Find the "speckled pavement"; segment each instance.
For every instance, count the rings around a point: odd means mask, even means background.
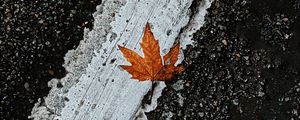
[[[173,81],[166,82],[167,86],[158,100],[158,108],[146,114],[149,120],[180,119],[192,120],[197,119],[216,120],[227,119],[238,120],[243,119],[247,120],[276,119],[300,119],[300,18],[300,0],[283,0],[279,1],[269,0],[215,0],[206,16],[204,26],[194,34],[194,46],[190,46],[184,51],[185,57],[184,63],[187,68],[183,74],[177,75]],[[76,48],[83,36],[84,27],[92,28],[93,19],[92,14],[101,2],[100,0],[78,1],[69,1],[55,0],[51,1],[43,0],[26,1],[2,0],[0,4],[0,120],[24,120],[29,116],[33,106],[39,98],[46,96],[49,90],[47,83],[53,78],[62,78],[67,73],[62,66],[64,61],[63,57],[68,50]],[[193,11],[201,4],[196,2],[189,8]],[[63,87],[60,83],[56,87]],[[149,103],[146,99],[143,103]]]
[[[83,37],[83,31],[85,27],[90,28],[92,27],[92,14],[96,9],[96,5],[100,4],[101,0],[81,0],[75,1],[49,0],[31,0],[27,1],[17,0],[1,0],[0,3],[0,120],[24,120],[30,115],[32,108],[39,98],[41,98],[47,95],[50,89],[47,84],[50,79],[63,77],[66,73],[62,66],[63,62],[63,57],[68,50],[76,48],[79,42]]]

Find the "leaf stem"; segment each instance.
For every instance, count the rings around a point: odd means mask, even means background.
[[[150,81],[152,82],[151,90],[150,103],[151,104],[152,103],[152,99],[154,92],[155,84],[154,80]]]

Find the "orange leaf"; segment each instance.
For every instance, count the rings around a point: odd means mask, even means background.
[[[176,67],[175,64],[178,59],[179,49],[179,44],[177,44],[173,47],[171,49],[163,58],[163,61],[160,53],[160,49],[158,41],[156,40],[155,39],[148,23],[147,23],[145,28],[144,33],[141,44],[141,47],[144,54],[144,57],[139,56],[137,53],[127,48],[118,45],[119,49],[120,49],[124,56],[131,64],[131,66],[125,65],[120,65],[122,68],[132,75],[132,79],[138,79],[139,81],[150,80],[159,80],[157,81],[166,80],[170,80],[173,76],[176,73],[180,73],[184,70],[184,66],[180,66]]]

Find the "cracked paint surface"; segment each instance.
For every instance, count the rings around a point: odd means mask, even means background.
[[[120,52],[115,46],[119,44],[127,47],[131,49],[135,49],[140,52],[140,48],[139,44],[142,36],[144,24],[148,21],[151,25],[154,35],[159,41],[162,53],[165,54],[173,44],[175,40],[180,40],[183,45],[187,45],[190,38],[183,37],[176,39],[179,35],[186,34],[191,35],[188,30],[180,34],[181,29],[185,27],[189,28],[190,17],[189,8],[192,3],[190,0],[167,1],[157,0],[150,1],[144,0],[136,1],[131,0],[127,1],[105,1],[97,7],[97,12],[93,14],[95,19],[93,31],[85,30],[85,34],[84,39],[76,50],[71,50],[65,57],[66,64],[64,65],[69,73],[63,79],[53,79],[48,85],[53,87],[42,106],[38,102],[33,109],[31,117],[37,119],[45,118],[48,119],[130,119],[136,118],[135,113],[140,107],[142,99],[151,87],[151,81],[142,82],[130,80],[130,75],[119,68],[118,65],[126,62],[123,58]],[[65,87],[59,88],[55,87],[57,83],[61,83]],[[201,13],[198,17],[202,18],[205,14]],[[199,29],[201,24],[195,26]],[[182,54],[180,60],[184,60]],[[206,2],[208,6],[210,5],[210,2]],[[191,19],[200,19],[195,17]]]

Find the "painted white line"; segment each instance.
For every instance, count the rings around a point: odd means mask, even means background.
[[[136,113],[140,107],[141,101],[152,85],[150,81],[142,82],[130,79],[129,74],[118,67],[118,65],[128,64],[116,46],[118,44],[137,51],[141,56],[140,43],[144,27],[147,21],[151,24],[155,38],[159,40],[162,56],[166,53],[173,44],[181,29],[185,26],[200,28],[201,24],[195,25],[188,25],[189,17],[189,10],[192,0],[123,0],[107,0],[97,7],[97,12],[94,13],[95,21],[93,31],[85,30],[85,34],[84,39],[76,50],[72,50],[67,53],[65,59],[65,66],[69,73],[62,80],[54,79],[48,83],[52,88],[49,94],[45,99],[45,103],[41,104],[37,103],[33,109],[30,117],[36,119],[50,119],[73,120],[86,120],[119,119],[123,120],[134,119]],[[180,37],[182,45],[186,45],[190,38]],[[158,98],[163,88],[156,92],[153,98]],[[205,13],[201,13],[199,18],[193,21],[202,20]],[[57,82],[61,82],[64,87],[60,88],[56,87]],[[185,31],[187,35],[191,34],[190,30]]]
[[[193,36],[193,34],[203,26],[204,22],[204,18],[207,12],[207,10],[206,9],[210,7],[213,0],[204,0],[200,3],[200,7],[197,9],[198,11],[191,19],[190,17],[190,22],[188,23],[183,31],[179,36],[181,45],[181,47],[185,50],[187,45],[193,45],[193,41],[191,40]],[[136,114],[138,120],[147,120],[147,115],[146,117],[145,112],[150,112],[154,110],[157,106],[157,102],[158,98],[162,95],[162,91],[166,86],[164,82],[159,82],[157,87],[154,90],[150,106],[149,104],[143,105],[144,107],[143,109],[141,106]],[[179,60],[177,62],[181,63],[184,58],[183,54],[180,54]],[[182,89],[182,86],[174,86],[172,87],[179,87],[173,89]],[[182,100],[185,99],[181,97],[180,99],[181,101],[178,103],[182,103],[183,105]],[[177,81],[179,82],[183,81],[182,79],[181,81]],[[180,94],[178,95],[181,96]]]

